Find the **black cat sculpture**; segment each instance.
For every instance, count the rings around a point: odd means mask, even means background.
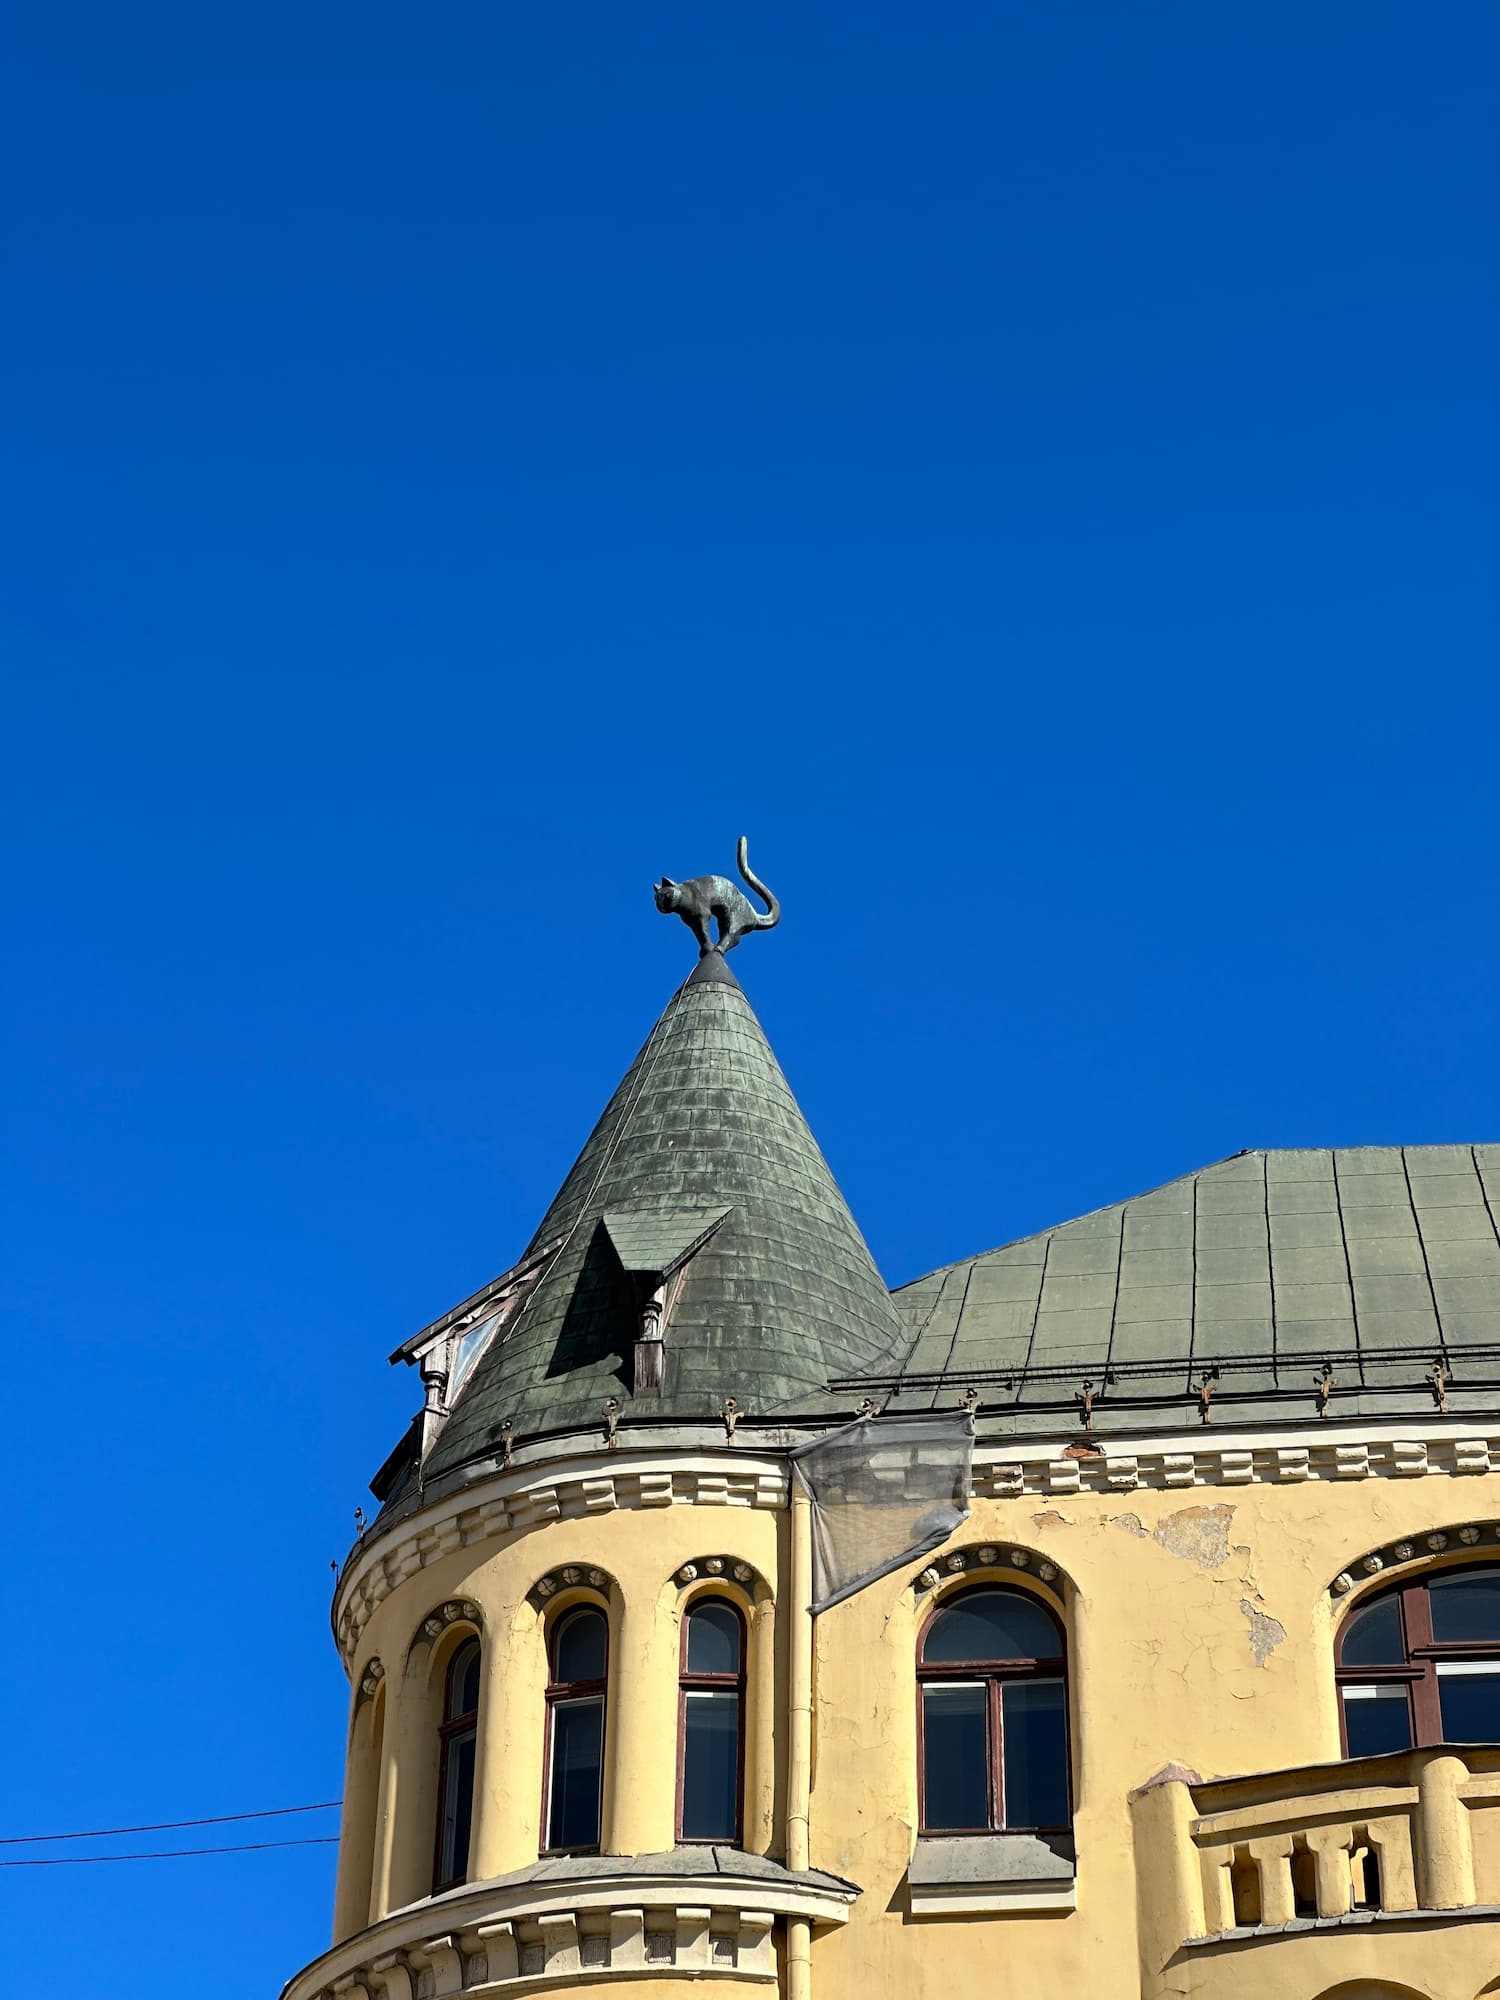
[[[692,930],[699,943],[701,959],[712,952],[727,953],[746,933],[773,928],[780,922],[780,902],[749,868],[747,838],[741,835],[737,849],[737,867],[746,884],[767,903],[767,914],[761,915],[732,881],[716,874],[679,882],[664,877],[653,887],[657,910],[678,915]],[[710,916],[717,920],[718,939],[711,938],[708,927]]]

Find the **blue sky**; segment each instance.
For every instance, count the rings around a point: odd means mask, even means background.
[[[737,966],[883,1268],[893,1282],[1256,1144],[1500,1138],[1496,1036],[1496,13],[1490,6],[703,6],[117,7],[25,0],[8,15],[0,89],[7,307],[0,321],[8,1065],[4,1085],[10,1646],[0,1664],[5,1834],[185,1818],[337,1796],[345,1694],[326,1626],[330,1565],[414,1395],[384,1359],[397,1342],[513,1260],[692,950],[649,900],[653,878],[728,868],[741,830],[787,915]],[[0,1925],[16,1990],[118,1995],[263,2000],[326,1941],[331,1847],[184,1861],[0,1871]]]

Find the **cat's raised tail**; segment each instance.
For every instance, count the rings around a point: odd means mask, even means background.
[[[739,872],[749,888],[762,898],[767,906],[767,914],[754,913],[753,922],[745,928],[763,930],[773,928],[779,923],[781,916],[780,902],[764,883],[756,877],[749,867],[747,837],[742,835],[738,839],[737,852],[737,864]]]

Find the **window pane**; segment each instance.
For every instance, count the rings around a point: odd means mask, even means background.
[[[1065,1719],[1065,1690],[1061,1680],[1011,1682],[1002,1688],[1004,1823],[1007,1827],[1062,1827],[1070,1824]]]
[[[477,1712],[479,1696],[480,1648],[477,1641],[470,1640],[460,1647],[451,1664],[448,1677],[446,1719],[451,1720]]]
[[[1434,1576],[1428,1584],[1434,1640],[1439,1644],[1471,1641],[1500,1642],[1500,1568]]]
[[[603,1703],[599,1697],[555,1704],[552,1710],[552,1746],[548,1846],[554,1848],[596,1846],[599,1842]]]
[[[1405,1660],[1399,1599],[1390,1595],[1355,1612],[1344,1629],[1339,1660],[1344,1666],[1399,1665]]]
[[[1454,1674],[1439,1662],[1438,1679],[1443,1737],[1445,1741],[1459,1743],[1486,1743],[1500,1740],[1500,1673]]]
[[[496,1312],[460,1337],[454,1355],[446,1396],[450,1407],[474,1362],[499,1323],[502,1314]]]
[[[967,1596],[938,1614],[929,1628],[923,1650],[924,1661],[935,1663],[955,1663],[1060,1657],[1063,1651],[1061,1635],[1047,1612],[1036,1601],[1014,1592],[995,1590]]]
[[[555,1680],[567,1683],[605,1678],[607,1645],[607,1626],[603,1613],[590,1608],[582,1608],[567,1615],[559,1625],[555,1646]]]
[[[449,1739],[444,1763],[445,1785],[442,1805],[441,1878],[445,1884],[465,1879],[468,1867],[476,1741],[471,1729]]]
[[[709,1602],[698,1606],[690,1613],[687,1647],[687,1671],[694,1673],[738,1674],[740,1667],[740,1624],[736,1613],[725,1603]]]
[[[1342,1689],[1348,1755],[1352,1757],[1390,1753],[1408,1749],[1412,1743],[1409,1699],[1405,1688],[1370,1687]]]
[[[989,1826],[988,1771],[987,1688],[981,1683],[926,1686],[923,1690],[924,1747],[924,1825],[930,1831],[981,1830]]]
[[[737,1810],[739,1743],[739,1698],[737,1693],[687,1690],[685,1696],[683,1757],[682,1836],[685,1840],[722,1840],[732,1842],[738,1837]]]

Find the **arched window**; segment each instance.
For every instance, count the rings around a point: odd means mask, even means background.
[[[694,1603],[683,1622],[679,1703],[679,1839],[684,1842],[711,1841],[737,1845],[741,1837],[743,1770],[745,1663],[744,1625],[739,1611],[730,1601],[708,1598]]]
[[[596,1850],[600,1840],[604,1719],[608,1650],[608,1623],[602,1610],[585,1603],[563,1614],[550,1633],[547,1709],[546,1850]]]
[[[1500,1741],[1500,1564],[1433,1570],[1367,1600],[1351,1613],[1339,1632],[1335,1657],[1345,1755],[1360,1756],[1446,1742],[1465,1743]]]
[[[477,1638],[464,1641],[452,1656],[444,1681],[443,1719],[440,1728],[439,1802],[434,1880],[435,1889],[443,1889],[466,1879],[469,1859],[477,1736],[481,1650]]]
[[[921,1829],[928,1833],[974,1833],[1001,1830],[1057,1830],[1070,1826],[1065,1638],[1059,1622],[1041,1602],[1014,1589],[989,1586],[949,1600],[932,1613],[921,1635],[918,1654]]]

